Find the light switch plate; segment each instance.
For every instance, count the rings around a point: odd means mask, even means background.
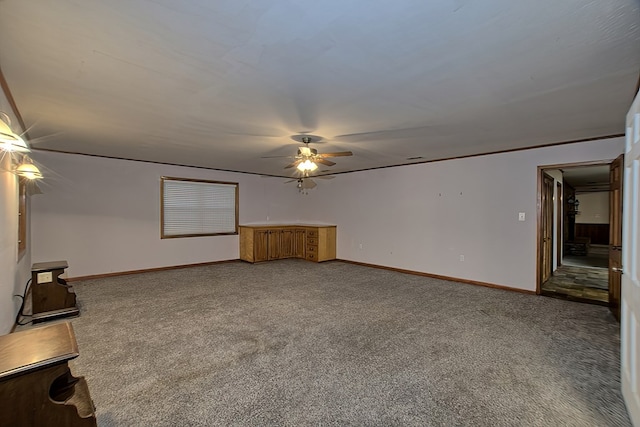
[[[38,284],[51,283],[52,281],[52,272],[42,272],[37,274],[37,280]]]
[[[518,220],[521,221],[525,221],[525,212],[519,212]]]

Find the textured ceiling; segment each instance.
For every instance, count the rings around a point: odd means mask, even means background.
[[[578,192],[608,191],[610,189],[609,176],[610,165],[600,165],[598,166],[588,166],[568,168],[562,170],[564,181],[573,187]]]
[[[337,158],[332,173],[407,163],[409,158],[423,157],[414,161],[446,158],[624,133],[624,118],[634,94],[640,68],[640,3],[636,0],[586,1],[439,0],[435,1],[342,0],[310,1],[256,0],[207,1],[132,0],[128,1],[0,0],[0,66],[30,133],[32,147],[276,175],[290,174],[282,168],[291,160],[261,156],[294,155],[298,144],[290,136],[305,133],[322,137],[318,152],[351,150],[355,156]]]

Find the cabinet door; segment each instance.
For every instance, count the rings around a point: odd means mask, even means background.
[[[279,259],[281,251],[281,230],[268,230],[268,259],[270,260]]]
[[[290,258],[294,256],[294,238],[295,234],[293,229],[283,229],[280,234],[280,258]]]
[[[269,240],[268,230],[254,230],[254,262],[267,261],[269,258],[268,254],[269,246],[268,244]]]
[[[306,236],[306,230],[302,229],[296,229],[295,233],[294,256],[297,258],[305,258]]]

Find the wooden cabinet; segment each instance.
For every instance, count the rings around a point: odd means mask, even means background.
[[[281,234],[280,230],[268,230],[268,259],[270,260],[281,259]]]
[[[76,296],[72,286],[67,283],[63,278],[59,277],[68,266],[67,261],[55,261],[51,262],[36,263],[32,265],[32,282],[30,289],[32,304],[33,323],[37,323],[56,318],[74,316],[78,315],[79,311],[76,305]]]
[[[87,384],[83,377],[73,377],[67,363],[78,356],[78,349],[71,323],[59,323],[53,325],[17,332],[0,337],[0,415],[0,427],[43,426],[63,426],[96,427],[95,409],[89,393]]]
[[[308,230],[306,234],[306,249],[305,259],[312,261],[319,262],[336,258],[336,232],[335,227],[316,227]]]
[[[251,245],[251,256],[256,262],[265,261],[269,259],[269,230],[256,230],[250,236],[252,240]]]
[[[279,235],[280,247],[279,259],[284,258],[289,258],[294,257],[295,251],[294,245],[295,243],[295,229],[285,228],[276,233],[280,234]]]
[[[299,258],[319,262],[336,259],[336,226],[316,225],[243,225],[240,227],[240,259],[249,262],[259,262],[269,260],[291,258]]]
[[[296,228],[294,231],[294,258],[305,258],[306,250],[306,229],[300,228]]]

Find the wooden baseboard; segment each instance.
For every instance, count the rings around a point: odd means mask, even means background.
[[[126,275],[153,272],[164,271],[187,268],[212,265],[225,263],[240,262],[239,259],[216,261],[209,262],[179,265],[136,270],[126,271],[109,273],[68,278],[64,279],[68,282],[71,282],[105,278]]]
[[[536,295],[535,291],[527,290],[489,283],[429,273],[372,264],[342,259],[335,259],[337,261],[374,268],[414,275],[433,278],[467,284],[505,290],[527,294]],[[202,266],[236,262],[241,262],[239,259],[180,265],[127,271],[76,277],[64,279],[68,282],[71,282],[119,276],[151,272],[165,271]]]
[[[432,278],[479,286],[510,291],[532,295],[536,295],[535,291],[527,290],[500,285],[484,282],[477,281],[434,274],[421,272],[410,270],[384,266],[342,259],[338,259],[338,261],[358,265],[375,268],[397,272]]]

